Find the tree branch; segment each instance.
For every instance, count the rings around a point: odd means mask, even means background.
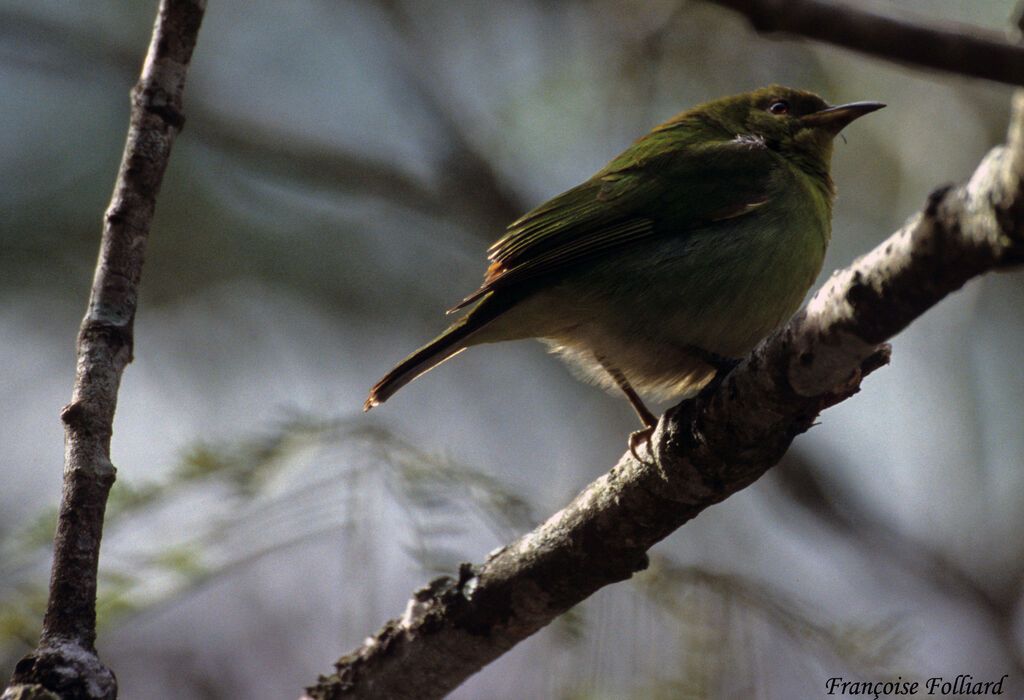
[[[174,140],[184,123],[182,96],[187,69],[205,8],[205,0],[162,0],[141,77],[131,94],[132,109],[125,150],[109,208],[106,213],[100,251],[87,310],[78,334],[76,375],[71,401],[60,414],[65,427],[65,467],[48,603],[39,646],[18,663],[4,698],[19,694],[52,692],[66,698],[116,698],[117,686],[113,673],[100,662],[95,650],[95,605],[99,551],[106,502],[116,471],[110,460],[110,439],[122,371],[132,358],[134,324],[144,252],[158,192]]]
[[[756,31],[764,33],[783,32],[827,42],[893,61],[1016,85],[1024,85],[1024,45],[1011,42],[996,33],[957,23],[927,21],[920,17],[906,18],[888,16],[851,6],[817,0],[705,0],[734,10],[745,16]]]
[[[612,470],[585,489],[572,503],[530,533],[492,554],[480,565],[463,564],[457,579],[441,577],[414,594],[403,615],[336,663],[336,672],[306,690],[313,698],[440,698],[476,671],[603,586],[628,578],[647,564],[646,550],[708,507],[752,483],[780,459],[794,437],[810,428],[821,411],[857,392],[863,376],[888,362],[889,347],[881,344],[973,276],[1024,262],[1024,93],[1017,94],[1007,144],[991,150],[966,184],[935,190],[924,209],[876,249],[833,276],[796,317],[769,338],[719,384],[669,410],[660,421],[645,462],[625,454]]]

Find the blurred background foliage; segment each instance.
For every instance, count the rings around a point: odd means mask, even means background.
[[[883,240],[942,183],[963,179],[1004,133],[1010,88],[891,64],[803,40],[759,38],[737,15],[695,0],[449,1],[264,2],[210,3],[185,91],[188,120],[171,157],[149,245],[136,331],[136,359],[124,375],[112,449],[118,471],[101,558],[100,653],[117,674],[125,697],[290,697],[402,608],[413,589],[531,528],[617,460],[635,420],[627,403],[576,381],[535,342],[477,349],[436,370],[366,417],[359,411],[368,387],[399,359],[445,326],[444,311],[480,281],[486,246],[519,214],[587,177],[651,126],[698,102],[774,82],[815,90],[833,103],[880,99],[890,108],[851,127],[834,155],[839,197],[824,276]],[[669,698],[811,697],[832,677],[1010,676],[1014,693],[1024,692],[1020,603],[1024,553],[1023,276],[1014,272],[974,281],[895,339],[892,366],[871,376],[859,395],[828,412],[767,478],[703,514],[654,550],[649,571],[597,595],[471,679],[453,697]],[[146,48],[156,2],[42,3],[0,0],[0,170],[0,411],[0,676],[34,643],[40,619],[63,458],[59,410],[71,394],[76,330],[87,298],[102,220],[124,143],[130,91]],[[1003,0],[894,0],[879,6],[1009,32],[1014,7]]]

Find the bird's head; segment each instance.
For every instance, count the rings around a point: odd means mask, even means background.
[[[821,97],[811,92],[774,85],[751,92],[723,98],[695,107],[690,113],[721,132],[740,139],[754,139],[762,141],[770,148],[795,159],[808,170],[821,170],[827,174],[834,139],[844,127],[859,117],[886,106],[878,102],[857,102],[831,107]]]

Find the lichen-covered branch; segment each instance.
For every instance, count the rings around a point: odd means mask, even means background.
[[[1024,262],[1024,93],[1017,95],[1007,143],[990,151],[967,183],[933,192],[925,208],[879,247],[830,279],[803,311],[761,345],[721,383],[668,411],[662,418],[642,462],[626,453],[611,470],[584,490],[571,504],[534,530],[475,565],[464,564],[457,578],[440,578],[413,595],[404,613],[336,664],[336,671],[306,690],[314,698],[434,698],[443,696],[472,674],[601,587],[625,579],[646,566],[647,549],[711,505],[752,483],[780,459],[794,437],[808,429],[822,410],[855,394],[863,376],[887,363],[889,348],[882,343],[974,276]]]
[[[1002,35],[967,25],[935,21],[924,18],[889,15],[848,4],[818,0],[706,0],[736,11],[745,16],[757,32],[792,34],[826,42],[897,62],[1016,85],[1024,85],[1024,45],[1010,41]]]
[[[49,691],[61,697],[90,698],[116,698],[117,687],[113,673],[100,662],[95,650],[95,606],[99,550],[107,497],[116,475],[110,459],[110,442],[119,386],[124,367],[132,360],[133,330],[144,253],[159,189],[173,143],[184,122],[182,99],[185,77],[205,8],[205,0],[162,0],[141,77],[131,94],[131,115],[125,150],[111,201],[105,217],[100,250],[87,311],[78,334],[77,367],[71,402],[61,412],[65,430],[64,480],[56,534],[49,597],[38,648],[19,662],[4,698]]]

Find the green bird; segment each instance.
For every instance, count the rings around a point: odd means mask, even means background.
[[[432,341],[401,362],[372,388],[363,410],[382,403],[408,382],[471,345],[538,337],[580,370],[583,377],[623,391],[647,429],[633,436],[649,436],[658,419],[644,405],[638,392],[665,398],[695,393],[719,372],[728,370],[795,312],[820,271],[831,232],[831,213],[835,190],[829,171],[834,137],[854,119],[886,106],[872,101],[832,107],[814,93],[772,85],[756,91],[718,99],[683,112],[642,137],[590,179],[518,218],[489,250],[489,265],[482,286],[448,312],[473,308]]]

